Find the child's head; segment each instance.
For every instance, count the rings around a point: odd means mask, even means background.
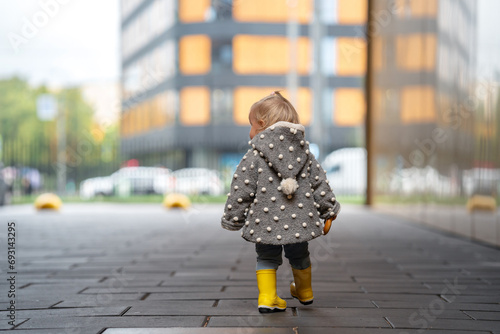
[[[275,91],[270,95],[265,97],[253,104],[250,110],[249,119],[251,125],[250,138],[251,140],[258,133],[264,130],[274,124],[280,121],[284,121],[299,124],[299,116],[292,104],[277,91]]]

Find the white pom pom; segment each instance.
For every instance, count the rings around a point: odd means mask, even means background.
[[[288,179],[283,179],[280,184],[283,192],[284,194],[289,195],[293,194],[297,190],[299,186],[297,181],[293,178],[286,178]]]

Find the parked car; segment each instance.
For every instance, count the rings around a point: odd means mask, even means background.
[[[110,176],[92,178],[82,181],[80,188],[80,196],[85,199],[90,199],[100,195],[107,196],[115,194],[121,195],[140,194],[162,194],[167,192],[168,183],[164,179],[172,172],[168,168],[148,167],[126,167],[118,170]]]
[[[322,166],[325,169],[327,177],[334,191],[338,195],[362,195],[366,193],[366,150],[363,148],[357,147],[359,148],[344,148],[334,151],[327,155],[323,161]]]
[[[220,195],[224,192],[224,186],[218,171],[202,168],[186,168],[175,171],[172,173],[173,181],[173,191],[176,192],[186,194],[197,194]]]
[[[107,177],[98,177],[87,179],[81,182],[80,187],[80,197],[84,199],[91,199],[97,196],[109,196],[113,194],[114,187],[113,184],[113,179],[109,176]]]
[[[158,183],[161,176],[166,176],[170,174],[170,170],[166,168],[152,167],[126,167],[120,169],[111,175],[115,189],[124,185],[124,184],[130,187],[130,193],[137,194],[151,194],[158,193],[159,186],[155,186],[155,182]]]

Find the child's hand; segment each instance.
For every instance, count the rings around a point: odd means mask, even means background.
[[[337,217],[338,216],[333,216],[335,217],[330,218],[325,221],[323,232],[324,232],[324,235],[328,234],[329,231],[331,227],[332,221],[336,219]]]

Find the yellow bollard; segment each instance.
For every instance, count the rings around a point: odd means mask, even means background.
[[[495,212],[497,208],[496,206],[496,202],[495,198],[491,196],[478,195],[474,195],[468,200],[467,205],[467,210],[468,210],[470,214],[472,211],[479,210],[485,210]]]
[[[34,203],[35,208],[38,210],[44,210],[48,209],[53,210],[59,210],[62,205],[62,202],[60,198],[56,195],[52,193],[45,193],[40,195],[36,198],[36,199]]]
[[[181,208],[186,210],[191,206],[191,202],[189,198],[185,195],[177,193],[173,193],[166,195],[163,201],[163,206],[164,206],[169,209],[176,208]]]

